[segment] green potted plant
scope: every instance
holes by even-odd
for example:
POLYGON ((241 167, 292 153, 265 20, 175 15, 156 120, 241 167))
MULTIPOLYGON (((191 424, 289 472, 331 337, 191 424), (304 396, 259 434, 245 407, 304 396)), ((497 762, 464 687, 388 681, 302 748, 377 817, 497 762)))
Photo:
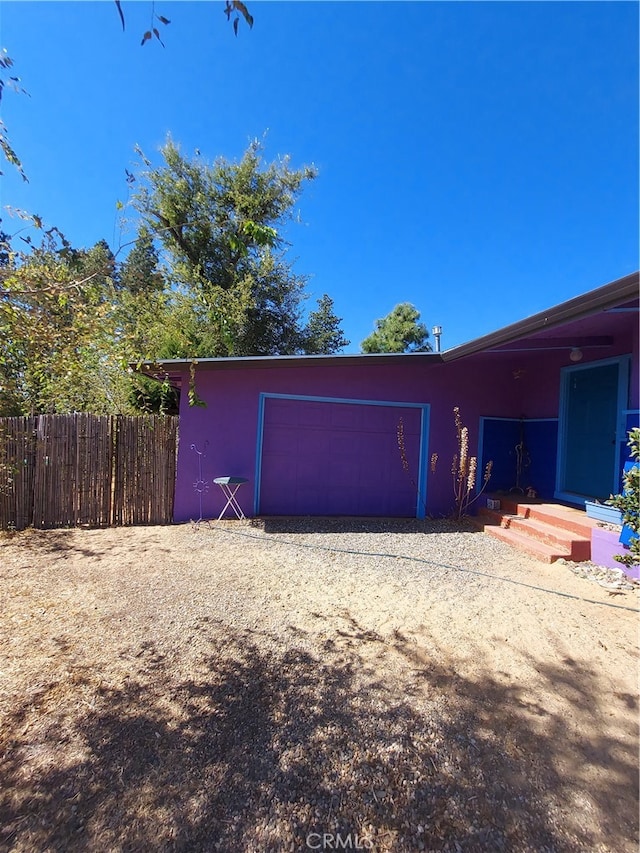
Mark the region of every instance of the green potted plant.
POLYGON ((623 479, 623 489, 622 494, 612 495, 606 503, 611 506, 616 508, 621 512, 623 527, 620 542, 628 547, 627 553, 615 556, 616 560, 624 565, 629 569, 640 567, 640 428, 634 428, 629 432, 628 443, 632 462, 626 464, 623 479))

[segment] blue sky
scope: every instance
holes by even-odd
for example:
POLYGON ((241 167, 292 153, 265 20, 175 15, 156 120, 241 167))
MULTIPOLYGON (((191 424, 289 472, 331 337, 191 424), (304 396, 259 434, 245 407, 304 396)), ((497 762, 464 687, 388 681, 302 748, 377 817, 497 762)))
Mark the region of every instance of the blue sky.
MULTIPOLYGON (((238 38, 224 17, 222 0, 155 3, 155 11, 172 21, 161 30, 166 49, 155 43, 138 46, 151 14, 151 1, 122 2, 128 25, 123 35, 114 2, 4 2, 0 3, 0 45, 6 48, 30 96, 5 94, 2 116, 30 179, 25 185, 11 167, 4 167, 0 203, 40 214, 81 247, 105 238, 114 249, 133 234, 118 222, 117 201, 126 199, 125 171, 135 165, 134 144, 154 157, 169 131, 187 154, 199 148, 204 157, 239 159, 251 139, 265 136, 267 159, 289 154, 294 166, 313 162, 320 174, 299 199, 300 222, 287 228, 298 273, 309 275, 310 309, 325 291, 333 298, 352 352, 398 301, 413 302, 427 325, 442 324, 444 347, 454 346, 638 269, 638 4, 609 2, 412 2, 246 2, 256 21, 251 31, 241 22, 238 38)), ((3 214, 7 231, 20 226, 3 214)))

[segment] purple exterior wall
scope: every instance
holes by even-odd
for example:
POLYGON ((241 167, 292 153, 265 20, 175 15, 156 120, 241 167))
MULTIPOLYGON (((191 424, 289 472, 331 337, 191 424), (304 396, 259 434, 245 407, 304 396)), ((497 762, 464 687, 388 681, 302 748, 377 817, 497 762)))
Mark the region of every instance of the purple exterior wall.
MULTIPOLYGON (((530 351, 481 353, 446 363, 419 359, 391 364, 365 358, 359 363, 317 359, 293 366, 278 360, 229 365, 201 364, 196 368, 196 392, 207 404, 206 408, 188 407, 186 366, 182 378, 179 455, 175 505, 175 521, 216 517, 224 505, 222 493, 212 482, 215 477, 226 475, 245 477, 250 482, 238 491, 238 499, 248 517, 254 514, 257 452, 260 445, 261 395, 284 395, 429 405, 428 432, 422 454, 428 514, 448 513, 452 504, 450 465, 456 449, 452 410, 459 405, 464 423, 469 427, 471 454, 477 454, 481 418, 558 418, 561 368, 570 365, 566 350, 530 351), (428 471, 431 454, 440 455, 436 473, 428 471), (201 463, 204 490, 197 485, 201 463), (203 454, 200 458, 192 446, 203 454)), ((634 352, 629 408, 638 408, 637 336, 624 335, 604 353, 596 349, 585 354, 584 363, 634 352)), ((398 457, 391 464, 402 465, 396 446, 388 452, 398 457)), ((418 470, 402 476, 420 477, 418 470)), ((304 452, 313 453, 312 440, 304 452)))
MULTIPOLYGON (((558 366, 549 365, 548 382, 539 382, 539 363, 513 369, 508 359, 492 357, 468 358, 453 364, 380 365, 369 362, 360 366, 312 363, 304 367, 271 366, 267 369, 255 368, 197 371, 196 378, 198 395, 207 403, 207 408, 190 408, 183 393, 181 402, 180 440, 175 508, 175 520, 182 521, 192 518, 217 516, 222 506, 222 495, 212 483, 213 478, 227 474, 247 478, 250 482, 237 493, 246 515, 253 515, 259 421, 260 394, 280 394, 408 403, 430 403, 431 407, 428 441, 423 459, 435 452, 440 456, 436 472, 427 474, 427 508, 430 513, 447 512, 451 506, 450 461, 456 449, 452 414, 453 406, 459 405, 464 421, 469 427, 472 452, 477 449, 480 416, 520 417, 523 413, 530 417, 556 417, 558 405, 558 366), (199 464, 207 487, 203 492, 195 486, 200 476, 199 464), (525 370, 516 380, 512 370, 525 370)), ((397 467, 401 470, 400 452, 395 448, 390 452, 397 453, 397 467)), ((418 471, 408 473, 417 480, 418 471)))

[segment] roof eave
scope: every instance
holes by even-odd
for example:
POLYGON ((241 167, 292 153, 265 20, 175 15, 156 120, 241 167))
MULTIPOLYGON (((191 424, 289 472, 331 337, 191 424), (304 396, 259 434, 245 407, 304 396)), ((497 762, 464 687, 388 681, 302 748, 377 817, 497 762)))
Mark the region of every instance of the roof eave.
POLYGON ((430 352, 410 353, 343 354, 327 355, 284 355, 175 359, 162 359, 151 361, 132 363, 131 368, 153 378, 162 378, 163 374, 175 374, 193 365, 206 369, 265 369, 275 367, 300 367, 354 364, 361 364, 366 360, 376 364, 408 363, 416 361, 438 363, 442 362, 442 354, 430 352))
POLYGON ((619 305, 638 297, 639 283, 639 272, 634 272, 615 281, 498 330, 442 352, 443 361, 448 362, 453 360, 497 347, 528 336, 540 331, 554 328, 568 322, 581 319, 619 305))

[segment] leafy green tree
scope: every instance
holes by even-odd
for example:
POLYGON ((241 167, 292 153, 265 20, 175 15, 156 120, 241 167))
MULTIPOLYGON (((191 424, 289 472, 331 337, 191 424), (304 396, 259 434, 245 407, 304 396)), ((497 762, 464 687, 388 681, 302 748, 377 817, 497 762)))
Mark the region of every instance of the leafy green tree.
POLYGON ((70 271, 91 282, 92 293, 103 302, 110 300, 113 288, 117 286, 119 274, 115 257, 106 240, 101 239, 88 249, 76 250, 62 254, 62 257, 67 259, 70 271))
POLYGON ((66 244, 60 247, 51 233, 41 245, 27 253, 10 252, 8 262, 0 267, 0 337, 3 343, 0 353, 0 415, 33 414, 48 412, 88 411, 96 413, 132 412, 136 410, 143 379, 129 371, 128 364, 157 350, 162 336, 166 334, 167 299, 154 279, 151 294, 132 293, 120 283, 116 261, 105 240, 86 250, 72 250, 66 244))
POLYGON ((162 351, 175 323, 173 299, 170 286, 159 263, 158 253, 149 230, 142 226, 131 250, 119 267, 113 296, 111 321, 114 332, 115 345, 121 369, 126 376, 130 405, 137 410, 160 413, 174 413, 177 409, 177 395, 167 382, 159 383, 129 370, 130 363, 154 360, 165 355, 162 351))
POLYGON ((304 339, 303 350, 309 354, 334 354, 348 346, 350 342, 344 335, 340 326, 342 318, 337 317, 334 311, 334 301, 325 293, 321 298, 317 300, 318 308, 309 314, 307 325, 304 331, 304 339))
POLYGON ((268 164, 263 164, 261 144, 253 141, 238 164, 219 158, 212 166, 197 158, 190 161, 170 139, 162 148, 163 165, 152 169, 149 160, 133 202, 146 226, 167 251, 171 259, 172 278, 204 304, 210 331, 208 356, 286 354, 299 352, 302 333, 300 318, 305 279, 294 272, 287 258, 287 245, 279 229, 292 218, 292 212, 305 182, 317 176, 314 167, 291 168, 288 159, 268 164))
POLYGON ((171 297, 169 284, 160 268, 158 254, 149 231, 144 226, 140 229, 136 242, 126 258, 120 265, 112 304, 115 333, 120 343, 123 360, 130 362, 138 359, 147 360, 158 356, 162 341, 167 333, 167 327, 171 310, 171 297))
POLYGON ((301 303, 304 298, 305 278, 294 274, 288 265, 268 250, 261 253, 256 267, 255 280, 251 287, 249 300, 243 317, 237 322, 233 351, 237 355, 293 354, 300 351, 302 343, 301 318, 301 303))
POLYGON ((65 258, 57 251, 52 237, 47 237, 41 247, 26 255, 12 255, 9 264, 2 268, 0 300, 0 338, 4 341, 0 358, 0 390, 3 414, 15 414, 80 410, 105 411, 105 406, 98 403, 110 374, 102 345, 107 333, 108 304, 105 289, 111 282, 99 258, 105 254, 103 246, 65 258))
MULTIPOLYGON (((151 234, 143 228, 123 268, 124 281, 119 281, 119 270, 109 246, 102 240, 90 250, 75 251, 55 226, 45 233, 45 241, 39 249, 32 248, 31 238, 21 238, 33 250, 28 254, 13 251, 10 235, 0 231, 0 373, 0 415, 50 411, 123 411, 153 399, 156 410, 166 410, 170 389, 163 388, 159 394, 140 387, 146 380, 127 371, 127 361, 163 355, 193 347, 211 352, 220 348, 221 333, 228 338, 234 321, 242 317, 242 307, 255 311, 262 322, 272 304, 283 314, 298 307, 295 299, 264 291, 253 303, 245 297, 244 306, 231 302, 235 313, 215 311, 220 317, 216 334, 198 296, 169 289, 159 269, 151 234), (56 237, 63 245, 53 246, 56 237)), ((247 219, 237 246, 244 251, 252 240, 259 245, 277 245, 275 230, 247 219)), ((0 53, 0 100, 9 87, 24 94, 19 78, 13 74, 13 62, 4 49, 0 53)), ((251 28, 253 19, 242 0, 226 0, 224 10, 237 35, 240 15, 251 28)), ((5 125, 0 119, 0 153, 27 180, 20 158, 11 146, 5 125)), ((152 26, 142 37, 142 45, 154 37, 162 43, 155 21, 167 26, 171 21, 156 13, 151 2, 152 26)), ((44 229, 40 216, 17 212, 39 230, 44 229)), ((120 1, 115 0, 124 30, 125 22, 120 1)), ((285 335, 286 344, 266 341, 265 346, 291 345, 285 335)), ((290 290, 292 294, 302 286, 299 279, 290 290)), ((245 322, 244 337, 253 330, 245 322)))
POLYGON ((428 342, 429 333, 427 327, 420 321, 420 313, 411 303, 400 303, 386 317, 375 321, 375 331, 361 343, 361 350, 365 353, 384 353, 427 352, 432 350, 431 346, 428 342))

